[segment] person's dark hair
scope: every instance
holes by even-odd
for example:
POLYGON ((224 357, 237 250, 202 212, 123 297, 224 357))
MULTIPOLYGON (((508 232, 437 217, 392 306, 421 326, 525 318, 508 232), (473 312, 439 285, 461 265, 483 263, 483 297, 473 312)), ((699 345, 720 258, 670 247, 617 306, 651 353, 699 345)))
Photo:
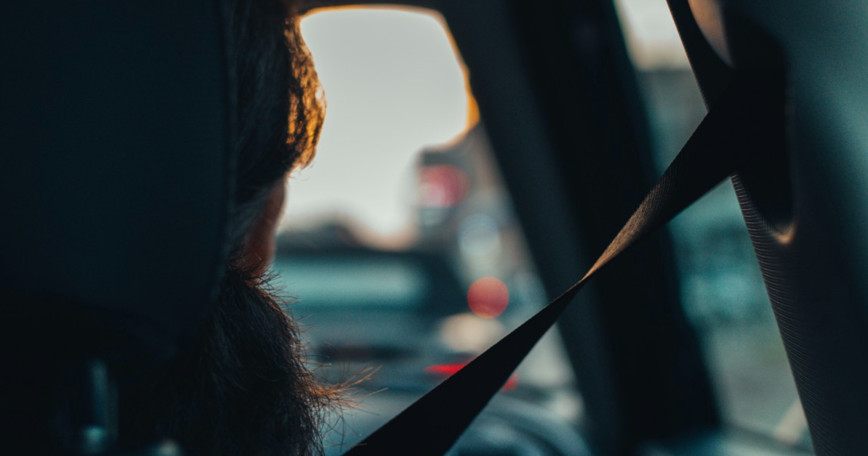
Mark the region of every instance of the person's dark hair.
POLYGON ((324 107, 312 62, 301 37, 295 12, 279 0, 223 0, 228 29, 228 60, 235 77, 237 108, 237 159, 234 201, 228 228, 229 253, 217 305, 193 345, 180 355, 168 371, 160 375, 135 417, 126 417, 131 427, 156 425, 150 433, 174 439, 190 454, 283 455, 321 453, 318 430, 322 410, 332 402, 336 390, 317 383, 303 363, 302 348, 294 321, 280 308, 281 301, 269 292, 259 268, 242 260, 249 232, 266 204, 271 189, 282 184, 290 169, 311 159, 323 121, 324 107))
POLYGON ((306 164, 312 159, 324 117, 324 107, 319 84, 310 56, 301 36, 294 7, 275 0, 225 0, 231 39, 227 44, 230 63, 234 68, 237 90, 237 108, 236 148, 239 154, 236 171, 235 212, 230 220, 230 241, 236 255, 243 244, 242 238, 249 232, 251 223, 261 211, 268 192, 277 181, 283 179, 292 167, 306 164))

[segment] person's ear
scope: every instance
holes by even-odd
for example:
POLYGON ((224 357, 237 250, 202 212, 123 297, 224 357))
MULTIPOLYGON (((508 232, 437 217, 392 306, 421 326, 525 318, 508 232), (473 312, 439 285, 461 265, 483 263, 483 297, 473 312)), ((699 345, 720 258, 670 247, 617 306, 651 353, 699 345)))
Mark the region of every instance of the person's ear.
POLYGON ((262 211, 252 226, 245 245, 243 260, 245 270, 250 271, 257 275, 261 274, 272 261, 275 253, 277 228, 281 220, 286 193, 285 181, 281 180, 274 185, 268 195, 262 211))

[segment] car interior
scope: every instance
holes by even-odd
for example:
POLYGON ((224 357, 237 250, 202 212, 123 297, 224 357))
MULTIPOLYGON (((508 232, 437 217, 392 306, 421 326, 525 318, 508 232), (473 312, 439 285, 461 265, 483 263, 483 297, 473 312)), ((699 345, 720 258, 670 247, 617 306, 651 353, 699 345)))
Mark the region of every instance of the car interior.
MULTIPOLYGON (((321 429, 324 454, 539 455, 867 455, 868 359, 868 63, 868 7, 856 0, 813 2, 805 0, 405 0, 302 0, 301 30, 323 84, 328 110, 316 159, 291 177, 268 284, 285 298, 282 308, 302 325, 310 369, 326 383, 347 384, 350 401, 328 412, 321 429)), ((217 1, 50 2, 0 4, 0 189, 0 294, 3 340, 2 429, 10 454, 188 455, 172 440, 133 446, 116 419, 127 392, 151 368, 168 362, 194 337, 213 306, 224 252, 233 167, 231 79, 222 50, 225 31, 217 1)))

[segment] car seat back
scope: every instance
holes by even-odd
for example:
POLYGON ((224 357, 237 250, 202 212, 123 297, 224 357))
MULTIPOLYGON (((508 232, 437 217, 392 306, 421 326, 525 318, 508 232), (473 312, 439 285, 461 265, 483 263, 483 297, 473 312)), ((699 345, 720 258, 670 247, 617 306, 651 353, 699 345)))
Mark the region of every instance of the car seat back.
POLYGON ((225 222, 229 207, 232 112, 222 24, 217 3, 209 0, 173 1, 66 2, 50 0, 2 2, 0 12, 0 144, 0 318, 7 357, 3 414, 22 429, 44 420, 45 413, 57 413, 56 388, 72 387, 77 371, 91 384, 100 369, 128 372, 143 370, 166 360, 194 334, 214 301, 223 259, 225 222))

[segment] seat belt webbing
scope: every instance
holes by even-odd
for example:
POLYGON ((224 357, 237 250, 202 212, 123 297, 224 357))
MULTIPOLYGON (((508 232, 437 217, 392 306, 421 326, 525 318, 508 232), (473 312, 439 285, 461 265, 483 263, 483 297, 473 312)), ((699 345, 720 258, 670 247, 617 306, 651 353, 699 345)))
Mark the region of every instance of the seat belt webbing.
POLYGON ((770 116, 781 116, 783 109, 770 93, 775 90, 746 75, 736 75, 718 103, 714 105, 677 156, 607 248, 583 277, 531 318, 347 452, 345 456, 400 454, 443 455, 449 449, 502 386, 536 343, 556 321, 558 317, 588 280, 629 247, 666 223, 725 179, 763 153, 761 149, 776 132, 768 128, 770 116))

